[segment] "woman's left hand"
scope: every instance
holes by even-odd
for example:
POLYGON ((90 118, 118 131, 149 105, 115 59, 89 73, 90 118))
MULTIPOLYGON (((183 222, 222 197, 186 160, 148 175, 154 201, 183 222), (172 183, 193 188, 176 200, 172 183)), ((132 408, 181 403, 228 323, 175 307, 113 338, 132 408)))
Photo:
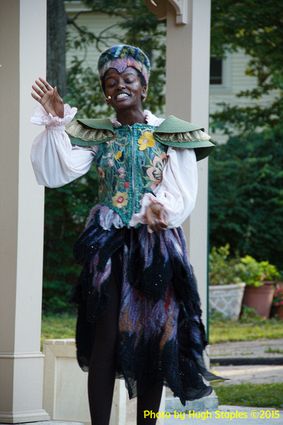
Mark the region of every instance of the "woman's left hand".
POLYGON ((145 218, 148 225, 148 230, 151 234, 154 231, 160 231, 166 229, 168 225, 166 218, 166 214, 163 205, 159 203, 151 203, 147 208, 145 214, 145 218))

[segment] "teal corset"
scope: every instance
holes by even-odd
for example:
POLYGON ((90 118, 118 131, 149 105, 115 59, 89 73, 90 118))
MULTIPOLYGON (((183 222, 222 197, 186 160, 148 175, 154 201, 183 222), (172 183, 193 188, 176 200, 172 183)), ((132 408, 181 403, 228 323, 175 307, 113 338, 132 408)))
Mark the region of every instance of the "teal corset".
POLYGON ((95 147, 96 154, 95 159, 99 175, 99 202, 117 212, 126 226, 128 226, 133 213, 139 212, 143 195, 148 192, 152 193, 154 189, 161 181, 163 169, 167 160, 166 152, 169 146, 182 149, 195 149, 197 161, 209 156, 215 145, 208 134, 204 133, 202 127, 170 115, 159 126, 137 123, 131 126, 125 125, 115 129, 110 119, 82 119, 74 120, 66 126, 66 131, 69 135, 72 145, 90 148, 95 147))
POLYGON ((145 192, 153 193, 153 189, 159 184, 162 178, 162 172, 167 160, 167 146, 163 145, 155 140, 152 133, 156 127, 146 124, 137 123, 131 126, 125 125, 115 129, 115 138, 99 145, 95 162, 97 167, 99 178, 99 203, 107 206, 118 213, 125 225, 128 226, 133 213, 139 212, 141 207, 141 200, 145 192))

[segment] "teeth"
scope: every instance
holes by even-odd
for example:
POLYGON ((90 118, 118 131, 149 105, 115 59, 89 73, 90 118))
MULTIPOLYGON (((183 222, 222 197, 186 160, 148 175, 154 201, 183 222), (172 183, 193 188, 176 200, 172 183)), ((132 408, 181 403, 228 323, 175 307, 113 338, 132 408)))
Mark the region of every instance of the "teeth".
POLYGON ((129 95, 125 93, 119 93, 121 94, 117 95, 117 99, 122 99, 128 97, 129 95))

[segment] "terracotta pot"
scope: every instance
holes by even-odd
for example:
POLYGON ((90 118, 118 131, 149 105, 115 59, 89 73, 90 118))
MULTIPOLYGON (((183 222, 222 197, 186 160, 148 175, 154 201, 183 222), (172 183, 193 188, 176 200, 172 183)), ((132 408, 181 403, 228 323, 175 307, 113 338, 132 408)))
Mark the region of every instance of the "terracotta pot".
POLYGON ((281 320, 283 320, 283 305, 278 305, 280 306, 273 306, 273 310, 274 316, 281 320))
POLYGON ((272 304, 273 297, 275 289, 275 282, 265 282, 261 287, 246 286, 243 299, 243 304, 251 308, 254 308, 259 315, 267 319, 269 318, 272 304))

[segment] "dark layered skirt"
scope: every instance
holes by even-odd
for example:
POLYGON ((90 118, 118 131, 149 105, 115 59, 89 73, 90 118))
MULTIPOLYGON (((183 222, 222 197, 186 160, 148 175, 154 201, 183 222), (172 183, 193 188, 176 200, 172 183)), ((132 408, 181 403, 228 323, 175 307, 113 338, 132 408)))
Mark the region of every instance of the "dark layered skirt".
POLYGON ((203 352, 207 344, 204 326, 201 318, 202 313, 196 280, 187 256, 185 238, 181 228, 168 229, 160 232, 149 233, 145 225, 135 228, 122 227, 118 229, 113 226, 108 230, 104 230, 99 223, 99 210, 97 210, 76 242, 74 249, 75 258, 83 266, 81 274, 72 294, 71 301, 78 305, 78 313, 76 331, 77 360, 82 370, 88 371, 93 341, 95 337, 94 326, 96 320, 103 311, 108 299, 108 286, 113 272, 120 276, 121 297, 118 328, 119 336, 118 341, 116 378, 124 378, 130 399, 137 396, 137 382, 142 382, 145 388, 157 381, 162 381, 185 406, 186 400, 193 400, 209 395, 213 389, 203 381, 207 381, 223 379, 207 371, 203 359, 203 352), (115 266, 112 264, 115 257, 115 266))

